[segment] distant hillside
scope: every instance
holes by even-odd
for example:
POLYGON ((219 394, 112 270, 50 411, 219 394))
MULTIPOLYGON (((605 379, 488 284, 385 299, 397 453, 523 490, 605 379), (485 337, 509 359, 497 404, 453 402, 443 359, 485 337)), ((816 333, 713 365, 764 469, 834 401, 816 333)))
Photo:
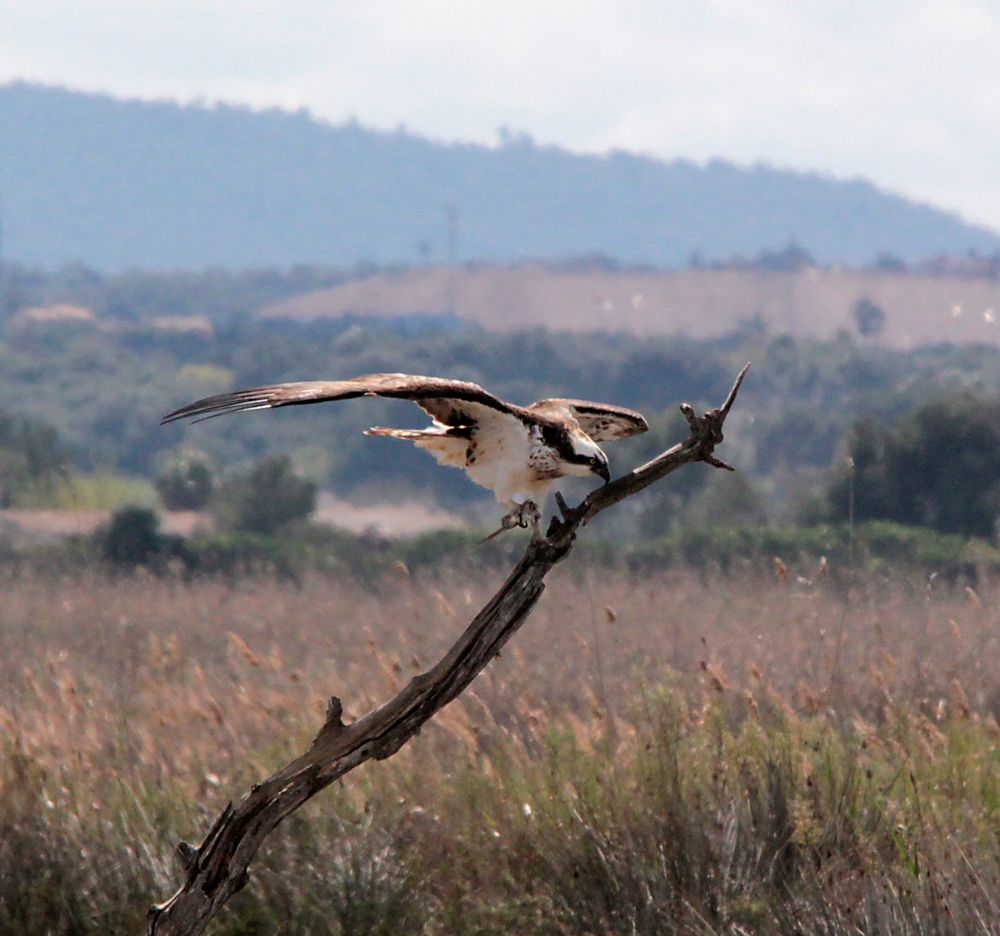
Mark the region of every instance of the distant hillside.
POLYGON ((514 267, 479 266, 454 272, 440 267, 355 280, 272 303, 258 313, 263 318, 305 321, 349 315, 399 316, 447 313, 492 330, 505 332, 542 327, 560 330, 625 332, 636 335, 682 334, 699 339, 719 337, 744 327, 763 327, 776 334, 829 340, 842 330, 857 336, 854 306, 861 298, 874 302, 885 314, 883 332, 867 340, 903 349, 938 343, 1000 345, 1000 279, 978 277, 905 274, 874 271, 844 271, 810 268, 794 272, 751 270, 683 270, 675 272, 609 271, 563 271, 527 264, 514 267))
POLYGON ((702 167, 686 161, 664 162, 624 153, 586 157, 511 136, 497 147, 434 143, 406 132, 378 133, 354 124, 331 126, 302 113, 126 101, 18 83, 0 87, 0 183, 5 257, 22 263, 52 265, 78 260, 102 269, 269 265, 443 260, 447 253, 447 206, 458 211, 458 256, 503 262, 532 257, 562 258, 599 252, 628 263, 678 266, 697 253, 706 259, 751 256, 795 241, 824 263, 864 263, 883 250, 910 261, 938 253, 1000 250, 1000 236, 941 211, 882 192, 869 183, 757 167, 746 170, 718 160, 702 167))

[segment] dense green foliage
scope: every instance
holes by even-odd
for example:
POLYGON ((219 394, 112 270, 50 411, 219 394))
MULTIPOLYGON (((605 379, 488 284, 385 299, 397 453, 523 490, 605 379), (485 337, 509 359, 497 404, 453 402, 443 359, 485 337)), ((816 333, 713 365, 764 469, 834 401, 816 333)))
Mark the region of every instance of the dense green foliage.
POLYGON ((759 574, 776 570, 810 583, 828 575, 844 580, 859 572, 895 576, 916 571, 950 580, 973 581, 982 574, 1000 574, 1000 551, 984 541, 881 521, 871 521, 852 527, 847 524, 807 526, 705 528, 691 527, 661 538, 637 544, 623 554, 631 568, 650 571, 670 567, 709 568, 731 574, 759 574))
POLYGON ((54 427, 44 422, 11 415, 0 411, 0 508, 14 506, 52 490, 57 481, 66 475, 68 455, 54 427))
POLYGON ((119 569, 131 569, 140 566, 155 570, 163 569, 165 562, 172 556, 183 552, 183 545, 178 537, 167 536, 161 533, 159 519, 155 512, 147 508, 129 506, 115 512, 106 528, 99 530, 95 538, 102 559, 119 569))
POLYGON ((207 506, 215 488, 215 477, 211 467, 206 460, 190 452, 181 452, 169 461, 156 476, 154 481, 157 492, 164 506, 169 510, 201 510, 207 506))
POLYGON ((927 402, 893 426, 885 426, 870 418, 858 421, 852 429, 847 447, 853 464, 835 481, 830 492, 830 514, 842 517, 852 507, 858 519, 883 518, 907 524, 989 539, 995 537, 1000 513, 1000 396, 986 401, 965 393, 927 402))
POLYGON ((316 486, 313 482, 296 476, 290 458, 283 455, 276 455, 258 461, 250 470, 227 479, 214 496, 211 507, 220 530, 266 534, 274 534, 289 523, 306 519, 316 507, 316 486))
POLYGON ((22 262, 53 265, 82 258, 99 268, 225 266, 319 262, 352 265, 363 260, 385 263, 446 256, 448 205, 459 211, 459 250, 463 257, 506 261, 527 256, 561 258, 598 252, 625 262, 679 265, 696 253, 707 259, 775 253, 791 231, 807 250, 823 261, 863 263, 886 249, 910 261, 938 253, 993 252, 1000 244, 996 235, 939 210, 889 194, 862 180, 842 181, 759 165, 746 169, 717 159, 702 166, 682 159, 667 163, 618 151, 601 156, 577 155, 505 132, 496 147, 434 143, 406 131, 376 132, 352 123, 331 127, 306 113, 116 101, 106 97, 15 83, 0 88, 0 178, 4 182, 5 253, 22 262))
MULTIPOLYGON (((715 405, 724 395, 734 373, 747 359, 754 362, 726 443, 728 456, 751 483, 746 518, 754 496, 772 520, 789 517, 800 499, 822 488, 842 437, 860 414, 868 413, 889 426, 935 394, 964 391, 987 398, 1000 394, 1000 356, 993 348, 940 346, 904 353, 843 339, 825 343, 770 336, 754 328, 716 340, 527 332, 504 335, 454 327, 453 322, 322 322, 307 326, 267 325, 221 312, 215 332, 164 332, 146 321, 101 320, 101 327, 13 322, 0 332, 0 394, 11 418, 55 426, 78 471, 110 470, 152 478, 186 452, 197 450, 224 473, 243 469, 264 455, 288 452, 299 475, 343 494, 362 494, 377 484, 380 498, 416 492, 457 506, 487 496, 456 471, 439 468, 426 454, 392 440, 364 438, 360 431, 371 425, 419 425, 423 416, 410 405, 380 399, 248 414, 199 425, 158 426, 161 415, 173 407, 221 390, 298 379, 347 376, 382 370, 445 374, 478 381, 497 393, 517 402, 564 394, 631 405, 648 414, 653 431, 608 448, 614 470, 622 470, 662 450, 685 433, 675 408, 685 398, 697 406, 715 405)), ((685 474, 674 487, 648 495, 665 501, 645 518, 647 536, 672 529, 708 476, 697 470, 685 474)))
MULTIPOLYGON (((295 582, 313 573, 368 586, 396 568, 416 574, 439 574, 447 568, 473 576, 510 569, 523 553, 526 534, 515 533, 481 545, 487 527, 434 531, 407 538, 389 539, 325 526, 293 523, 271 533, 249 531, 197 532, 186 538, 163 533, 156 514, 143 508, 127 507, 113 513, 110 523, 90 537, 72 537, 61 542, 0 550, 0 568, 30 568, 54 575, 83 573, 89 570, 129 571, 138 567, 169 580, 193 580, 218 577, 235 581, 264 575, 295 582)), ((625 570, 648 575, 695 569, 705 575, 767 579, 775 576, 809 586, 825 580, 845 585, 861 574, 892 580, 914 576, 973 584, 1000 575, 1000 549, 984 541, 881 521, 871 521, 857 525, 773 526, 752 525, 706 526, 691 525, 654 538, 625 543, 594 530, 581 538, 574 551, 574 564, 586 569, 625 570)))

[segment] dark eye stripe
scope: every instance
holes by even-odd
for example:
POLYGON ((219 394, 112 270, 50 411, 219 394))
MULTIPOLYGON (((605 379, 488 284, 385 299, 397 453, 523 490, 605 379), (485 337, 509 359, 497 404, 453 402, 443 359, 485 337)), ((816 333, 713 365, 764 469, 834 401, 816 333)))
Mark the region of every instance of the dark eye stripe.
POLYGON ((583 465, 591 465, 594 456, 579 453, 573 449, 571 437, 560 428, 542 423, 539 427, 542 441, 556 452, 560 459, 568 463, 583 465))
POLYGON ((545 444, 556 451, 563 460, 569 462, 578 462, 579 457, 573 449, 571 442, 567 434, 556 427, 542 424, 541 429, 542 440, 545 444))

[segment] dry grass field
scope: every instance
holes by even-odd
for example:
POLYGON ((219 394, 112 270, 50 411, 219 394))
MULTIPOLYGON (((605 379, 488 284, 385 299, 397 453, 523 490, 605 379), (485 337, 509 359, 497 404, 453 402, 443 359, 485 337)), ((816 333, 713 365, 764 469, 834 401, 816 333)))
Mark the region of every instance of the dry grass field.
MULTIPOLYGON (((539 608, 506 652, 416 740, 389 761, 367 765, 330 789, 279 831, 213 932, 229 934, 487 934, 1000 933, 1000 584, 981 583, 977 591, 936 584, 859 582, 848 597, 826 580, 719 579, 680 572, 636 579, 571 565, 557 570, 539 608)), ((171 851, 179 838, 198 840, 221 807, 308 742, 331 692, 343 697, 347 717, 357 717, 442 653, 499 581, 496 571, 470 581, 448 573, 417 579, 402 567, 371 586, 310 576, 297 585, 250 579, 186 584, 139 575, 113 580, 91 574, 58 580, 24 573, 0 581, 0 933, 139 933, 146 905, 171 893, 181 874, 171 851)))

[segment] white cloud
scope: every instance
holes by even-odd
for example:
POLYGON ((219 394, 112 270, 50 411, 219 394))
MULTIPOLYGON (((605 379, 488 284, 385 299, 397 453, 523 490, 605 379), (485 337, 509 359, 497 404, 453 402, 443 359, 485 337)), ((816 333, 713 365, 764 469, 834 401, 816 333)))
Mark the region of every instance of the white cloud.
POLYGON ((524 0, 328 2, 324 0, 98 0, 85 4, 63 0, 13 1, 0 31, 0 79, 23 77, 124 94, 228 100, 262 105, 305 106, 333 121, 353 116, 380 127, 406 126, 439 138, 493 141, 500 124, 576 149, 633 148, 665 157, 726 158, 867 176, 885 187, 949 207, 1000 229, 1000 178, 994 169, 1000 155, 1000 55, 1000 9, 988 0, 822 0, 818 2, 711 0, 699 4, 650 0, 528 2, 524 0))

